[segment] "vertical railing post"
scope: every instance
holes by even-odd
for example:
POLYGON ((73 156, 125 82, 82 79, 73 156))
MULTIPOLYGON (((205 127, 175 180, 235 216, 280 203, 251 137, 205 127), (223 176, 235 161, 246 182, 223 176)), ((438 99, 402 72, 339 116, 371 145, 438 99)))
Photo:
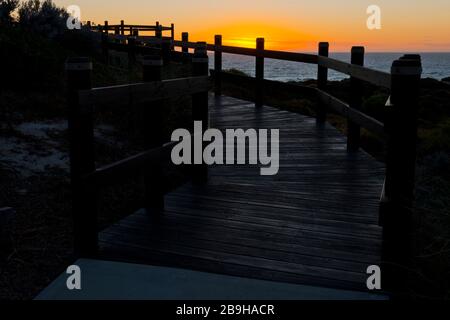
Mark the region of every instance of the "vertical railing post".
MULTIPOLYGON (((192 99, 192 116, 194 121, 201 121, 203 132, 208 129, 209 125, 208 95, 208 91, 193 94, 192 99)), ((207 46, 206 42, 197 42, 194 52, 194 56, 192 60, 193 66, 193 76, 207 76, 209 67, 208 63, 207 46)), ((206 183, 208 176, 208 169, 206 164, 202 164, 200 165, 194 165, 193 174, 193 179, 194 183, 206 183)), ((203 160, 203 147, 200 154, 202 155, 196 154, 196 150, 194 150, 193 157, 201 157, 203 160)))
MULTIPOLYGON (((357 110, 361 110, 363 92, 363 85, 362 81, 354 77, 350 77, 350 99, 349 103, 350 107, 357 110)), ((348 119, 347 122, 348 133, 347 144, 347 151, 357 151, 360 146, 360 126, 353 122, 348 119)), ((360 46, 354 46, 351 50, 351 63, 355 65, 364 66, 364 55, 365 51, 364 47, 360 46)))
POLYGON ((135 66, 136 60, 136 47, 135 49, 136 43, 136 39, 133 37, 131 36, 127 38, 128 44, 128 63, 129 69, 131 69, 135 66))
POLYGON ((138 37, 139 35, 139 30, 137 29, 133 29, 133 34, 131 34, 135 37, 138 37))
POLYGON ((174 23, 171 23, 171 37, 172 43, 171 50, 174 50, 174 45, 173 45, 175 38, 175 30, 174 23))
POLYGON ((155 37, 159 39, 162 39, 162 25, 161 27, 158 23, 156 26, 155 33, 155 37))
POLYGON ((125 31, 124 20, 121 20, 120 25, 120 33, 121 35, 125 35, 125 31))
POLYGON ((418 120, 418 106, 420 83, 422 69, 420 55, 406 55, 393 62, 391 70, 391 96, 387 105, 385 125, 387 133, 386 176, 385 185, 385 202, 380 213, 380 222, 383 227, 383 238, 382 255, 383 265, 382 269, 386 285, 385 289, 401 294, 406 287, 407 271, 410 266, 412 255, 412 205, 414 197, 415 175, 418 120))
POLYGON ((143 82, 161 81, 162 79, 162 68, 163 64, 162 57, 159 55, 147 55, 143 57, 143 82))
MULTIPOLYGON (((142 117, 143 121, 142 125, 144 136, 144 141, 146 148, 151 149, 160 147, 164 144, 163 105, 163 101, 156 101, 149 104, 143 105, 142 117)), ((164 211, 164 181, 162 171, 161 156, 156 164, 150 168, 144 176, 145 190, 145 206, 148 213, 155 217, 164 211)), ((143 57, 143 82, 162 81, 162 73, 163 61, 160 55, 148 55, 143 57)))
POLYGON ((103 30, 106 35, 108 35, 109 31, 109 28, 108 21, 104 21, 104 28, 103 30))
POLYGON ((186 63, 189 61, 189 50, 187 44, 189 40, 189 36, 188 32, 183 32, 182 35, 182 42, 183 42, 182 46, 183 62, 186 63))
POLYGON ((161 40, 161 47, 162 57, 165 65, 167 65, 170 63, 171 55, 171 51, 172 43, 171 38, 167 37, 163 37, 161 40))
POLYGON ((103 62, 106 64, 110 63, 109 62, 109 52, 108 43, 109 39, 108 38, 108 34, 103 30, 102 29, 101 38, 101 45, 103 62))
POLYGON ((260 108, 263 104, 263 94, 264 72, 264 49, 265 43, 264 38, 256 38, 256 55, 255 78, 255 106, 260 108))
POLYGON ((114 29, 114 34, 116 35, 120 35, 120 27, 119 26, 115 26, 114 29))
POLYGON ((92 21, 87 21, 87 29, 90 30, 91 30, 92 25, 91 22, 92 21))
MULTIPOLYGON (((328 74, 328 68, 318 65, 317 85, 318 89, 323 90, 325 90, 327 86, 328 74)), ((320 104, 317 111, 317 117, 316 119, 317 123, 323 123, 326 119, 326 107, 324 104, 320 104)), ((327 42, 320 42, 318 48, 318 55, 321 56, 328 57, 329 53, 329 43, 327 42)))
POLYGON ((187 43, 189 40, 189 36, 188 32, 183 32, 182 35, 182 40, 183 44, 182 47, 182 51, 183 53, 187 53, 189 52, 188 48, 187 43))
POLYGON ((221 95, 222 89, 221 77, 222 67, 222 36, 220 35, 215 35, 215 46, 214 48, 215 52, 214 61, 215 79, 214 77, 215 83, 215 95, 216 97, 221 95))
POLYGON ((87 90, 92 88, 91 80, 92 64, 89 58, 69 58, 66 63, 67 84, 68 96, 68 127, 70 146, 70 168, 72 199, 72 205, 74 224, 74 246, 76 255, 81 256, 94 256, 97 252, 98 241, 97 218, 97 203, 96 190, 92 187, 83 183, 82 177, 95 171, 93 118, 91 110, 82 110, 79 104, 78 95, 79 90, 87 90))
POLYGON ((157 22, 156 20, 155 25, 155 36, 156 38, 160 38, 161 40, 162 36, 162 31, 161 27, 158 20, 157 22))

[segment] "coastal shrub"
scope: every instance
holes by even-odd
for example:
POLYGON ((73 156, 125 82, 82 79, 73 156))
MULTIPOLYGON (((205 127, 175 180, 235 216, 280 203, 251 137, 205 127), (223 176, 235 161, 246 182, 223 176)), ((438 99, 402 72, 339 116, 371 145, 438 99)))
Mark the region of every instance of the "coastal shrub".
POLYGON ((42 2, 38 0, 28 0, 20 5, 18 12, 19 17, 18 19, 19 23, 22 27, 47 37, 54 38, 63 34, 66 30, 66 22, 69 16, 68 12, 63 8, 58 7, 50 0, 46 0, 42 2))
POLYGON ((42 36, 26 32, 19 28, 12 28, 10 29, 0 29, 0 37, 2 44, 2 50, 0 50, 0 57, 3 62, 2 71, 8 81, 4 83, 4 87, 20 91, 41 90, 58 88, 62 87, 63 65, 66 55, 65 50, 58 44, 42 36))
POLYGON ((384 122, 384 112, 385 108, 384 107, 386 103, 388 96, 385 94, 381 93, 377 93, 368 97, 363 101, 362 110, 369 115, 383 122, 384 122))
POLYGON ((450 118, 448 118, 431 128, 423 128, 419 129, 419 133, 420 143, 419 153, 424 155, 429 154, 440 151, 450 153, 450 118))
POLYGON ((248 74, 240 70, 233 68, 226 70, 223 71, 228 72, 235 75, 244 76, 249 76, 248 74))
POLYGON ((19 0, 0 0, 0 25, 7 25, 11 24, 14 19, 12 15, 13 15, 13 12, 17 9, 19 4, 19 0))

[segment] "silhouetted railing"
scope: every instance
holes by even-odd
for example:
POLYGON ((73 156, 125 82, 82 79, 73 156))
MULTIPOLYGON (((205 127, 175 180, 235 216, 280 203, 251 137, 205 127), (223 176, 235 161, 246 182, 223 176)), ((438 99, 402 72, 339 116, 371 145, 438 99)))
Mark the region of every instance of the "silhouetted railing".
MULTIPOLYGON (((246 48, 222 45, 222 35, 215 35, 215 44, 206 44, 206 50, 214 52, 215 58, 214 70, 211 70, 214 80, 214 90, 216 95, 222 95, 222 80, 226 78, 240 84, 252 83, 255 91, 254 98, 256 107, 263 106, 265 88, 274 87, 280 90, 296 91, 315 96, 320 103, 316 113, 318 124, 325 122, 328 111, 332 110, 347 118, 347 148, 349 152, 357 151, 360 147, 361 126, 385 139, 387 147, 386 158, 386 178, 381 197, 380 222, 384 227, 383 260, 391 262, 384 266, 387 283, 394 283, 393 279, 401 276, 402 271, 392 266, 402 264, 410 257, 411 207, 413 199, 416 154, 418 97, 421 74, 421 59, 419 55, 405 55, 393 62, 390 73, 379 71, 364 67, 364 47, 351 47, 351 64, 328 57, 330 45, 326 42, 319 43, 318 54, 310 54, 269 50, 264 49, 264 38, 256 38, 256 48, 246 48), (317 84, 316 88, 277 82, 264 79, 264 62, 266 58, 317 65, 317 84), (383 123, 364 113, 361 108, 363 99, 362 82, 367 82, 390 90, 390 97, 386 104, 385 122, 383 123), (255 77, 230 74, 222 70, 222 53, 255 56, 255 77), (330 69, 350 76, 350 98, 348 104, 327 92, 328 75, 330 69)), ((134 26, 109 26, 107 23, 97 31, 105 30, 102 40, 106 60, 110 49, 129 52, 129 62, 134 63, 136 54, 158 53, 166 60, 189 62, 193 59, 188 49, 196 48, 197 43, 189 42, 189 36, 187 32, 182 33, 182 41, 174 40, 174 31, 173 24, 171 37, 162 37, 163 26, 155 27, 155 37, 143 37, 132 31, 134 26), (123 30, 129 27, 131 36, 125 37, 123 30), (115 30, 114 35, 109 34, 109 30, 115 30), (182 51, 175 51, 174 47, 179 47, 182 51)))
POLYGON ((170 27, 163 26, 156 22, 155 25, 137 25, 125 24, 123 19, 120 24, 110 25, 108 21, 105 21, 103 25, 94 25, 89 21, 87 22, 86 27, 91 30, 100 32, 108 34, 111 32, 116 35, 120 35, 125 36, 128 32, 128 36, 138 36, 140 32, 154 32, 155 37, 161 37, 164 31, 170 31, 172 40, 174 38, 175 28, 173 22, 170 27))
MULTIPOLYGON (((251 79, 255 86, 255 106, 261 106, 264 101, 264 89, 275 82, 264 79, 264 58, 314 64, 318 65, 317 78, 317 87, 313 89, 320 103, 317 112, 317 123, 325 122, 327 110, 332 110, 347 118, 347 151, 352 152, 358 150, 360 146, 361 126, 386 140, 386 176, 380 202, 380 223, 383 227, 383 266, 385 283, 394 291, 400 289, 393 286, 401 287, 405 272, 399 267, 407 265, 411 256, 411 209, 414 195, 419 90, 422 70, 420 56, 408 54, 393 62, 390 73, 379 71, 364 67, 364 47, 351 47, 351 63, 329 58, 329 44, 325 42, 318 43, 318 55, 268 50, 264 50, 264 39, 260 38, 256 39, 256 49, 242 48, 222 45, 222 36, 216 35, 214 44, 210 44, 206 47, 215 54, 214 78, 216 95, 221 94, 223 72, 222 67, 222 53, 226 53, 251 56, 255 56, 255 77, 247 77, 234 75, 227 73, 227 77, 242 80, 234 83, 243 83, 243 78, 251 79), (361 111, 363 95, 362 82, 367 82, 390 90, 390 96, 386 104, 385 123, 379 121, 361 111), (350 76, 350 97, 348 104, 327 92, 328 68, 350 76)), ((184 41, 175 41, 173 45, 190 48, 195 44, 184 41)), ((277 86, 292 91, 292 83, 277 86)), ((303 86, 298 86, 299 91, 311 91, 303 86)))
MULTIPOLYGON (((69 127, 71 180, 73 199, 74 237, 76 254, 83 256, 96 256, 98 245, 97 206, 98 191, 103 187, 109 186, 138 175, 144 175, 146 207, 151 214, 157 214, 164 210, 164 180, 162 176, 162 162, 170 153, 173 143, 164 143, 162 100, 179 96, 192 95, 192 113, 193 121, 202 121, 207 129, 208 119, 208 91, 211 87, 208 72, 208 60, 204 43, 199 43, 195 55, 197 60, 193 62, 193 77, 167 80, 160 80, 163 63, 161 56, 146 56, 143 61, 143 83, 97 88, 91 88, 91 80, 92 64, 88 58, 72 58, 67 61, 66 68, 68 79, 69 127), (106 105, 108 109, 119 101, 129 101, 142 107, 142 112, 145 123, 144 133, 144 143, 148 150, 100 168, 96 168, 94 153, 94 115, 106 105)), ((193 179, 199 182, 206 180, 207 169, 205 165, 194 167, 193 179)))

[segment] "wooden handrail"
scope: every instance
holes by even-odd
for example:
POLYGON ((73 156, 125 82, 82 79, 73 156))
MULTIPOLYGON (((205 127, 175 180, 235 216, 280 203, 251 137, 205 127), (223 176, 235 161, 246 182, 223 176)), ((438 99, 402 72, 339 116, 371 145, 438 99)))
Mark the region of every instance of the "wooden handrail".
MULTIPOLYGON (((160 129, 158 133, 150 134, 148 128, 154 129, 163 121, 160 110, 161 104, 154 101, 185 95, 192 95, 192 118, 208 124, 208 92, 211 87, 205 44, 199 42, 193 63, 194 77, 159 81, 163 64, 163 56, 145 56, 143 63, 143 83, 96 88, 91 89, 92 62, 87 58, 69 58, 66 64, 68 84, 68 101, 71 177, 71 185, 73 200, 75 253, 81 256, 90 257, 96 255, 98 250, 97 202, 99 187, 104 186, 140 173, 144 174, 146 208, 150 214, 157 214, 164 209, 164 194, 160 187, 163 180, 162 175, 161 159, 173 148, 174 143, 162 144, 159 134, 163 135, 160 129), (143 108, 143 117, 148 120, 147 127, 143 130, 147 151, 100 168, 96 170, 94 151, 94 106, 114 104, 121 100, 138 104, 143 108)), ((202 166, 201 179, 207 178, 207 168, 202 166)))
MULTIPOLYGON (((370 131, 385 139, 386 137, 385 127, 383 123, 367 115, 360 111, 350 107, 347 103, 320 89, 302 85, 278 82, 279 81, 264 80, 264 86, 267 88, 272 88, 276 84, 278 88, 292 92, 298 92, 304 95, 309 95, 312 97, 317 97, 319 101, 336 112, 370 131)), ((221 75, 223 79, 227 79, 242 83, 256 82, 255 77, 241 75, 237 75, 227 72, 222 71, 221 75)), ((217 72, 210 70, 213 77, 217 77, 217 72)))
MULTIPOLYGON (((88 254, 94 252, 97 243, 95 223, 91 217, 95 209, 95 190, 78 188, 80 177, 85 174, 83 181, 90 181, 92 185, 105 185, 117 179, 141 172, 147 164, 151 164, 172 147, 171 143, 147 151, 96 170, 92 151, 93 129, 92 113, 94 105, 109 105, 121 100, 144 103, 184 94, 193 96, 193 119, 208 122, 208 89, 212 87, 208 73, 208 61, 207 50, 215 52, 217 74, 222 80, 222 52, 255 57, 255 77, 239 76, 242 83, 249 79, 255 87, 256 106, 264 105, 264 90, 276 83, 264 79, 264 58, 317 64, 317 88, 298 86, 298 91, 312 92, 319 102, 316 118, 320 126, 326 119, 327 109, 331 109, 348 119, 348 142, 347 149, 350 153, 359 149, 360 126, 386 139, 386 179, 384 184, 380 212, 383 228, 383 267, 387 284, 402 276, 405 271, 396 267, 406 263, 410 254, 407 249, 411 222, 410 208, 413 201, 415 170, 419 92, 422 69, 420 56, 408 54, 393 62, 390 73, 364 67, 364 47, 352 47, 352 63, 340 61, 329 57, 329 43, 323 42, 319 43, 317 55, 264 49, 264 38, 256 40, 256 49, 222 45, 222 36, 216 35, 214 44, 188 42, 188 33, 183 33, 182 41, 173 40, 174 27, 164 29, 157 23, 155 35, 161 41, 157 44, 165 64, 173 57, 181 57, 183 62, 189 62, 191 55, 187 50, 194 47, 193 72, 198 77, 83 90, 90 88, 90 64, 85 61, 73 61, 69 69, 74 74, 69 78, 70 108, 72 115, 70 130, 72 138, 71 149, 71 168, 75 199, 89 199, 82 203, 78 201, 76 209, 81 212, 75 227, 77 248, 88 254), (385 124, 362 112, 362 81, 389 89, 391 96, 386 105, 385 124), (328 93, 328 69, 330 69, 350 76, 350 96, 348 104, 328 93), (161 30, 172 30, 170 41, 162 36, 161 30), (182 48, 182 52, 171 52, 175 46, 182 48), (89 226, 87 230, 81 227, 83 223, 89 226)), ((138 33, 129 25, 111 26, 105 21, 104 30, 115 29, 117 39, 123 39, 125 27, 129 27, 131 36, 126 45, 114 43, 119 48, 127 48, 130 60, 135 60, 137 53, 155 47, 136 44, 138 33)), ((108 32, 102 32, 103 53, 107 62, 108 32)), ((196 168, 195 177, 206 177, 207 170, 196 168)), ((221 88, 220 79, 215 78, 215 93, 220 96, 221 88)), ((297 92, 295 86, 278 82, 281 87, 297 92)))
MULTIPOLYGON (((263 57, 266 58, 281 60, 296 62, 301 62, 306 63, 317 64, 317 55, 301 53, 281 51, 269 50, 264 50, 263 57)), ((227 46, 221 45, 221 52, 226 53, 242 55, 251 56, 256 56, 257 54, 256 49, 252 48, 248 48, 232 46, 227 46)), ((177 40, 174 40, 174 47, 181 47, 194 48, 196 43, 192 42, 185 42, 177 40)), ((215 51, 215 44, 207 44, 207 51, 215 51)))
MULTIPOLYGON (((382 87, 389 88, 391 83, 390 74, 385 72, 380 71, 348 63, 331 58, 312 54, 290 52, 271 50, 264 50, 263 55, 264 58, 274 59, 288 61, 315 64, 340 72, 382 87)), ((221 46, 221 52, 226 53, 251 56, 256 56, 257 54, 256 49, 231 46, 221 46)), ((186 42, 175 40, 173 46, 180 47, 194 48, 196 43, 190 42, 186 42)), ((207 44, 207 51, 215 51, 215 44, 207 44)))
POLYGON ((115 31, 113 30, 117 27, 132 28, 135 30, 146 31, 154 31, 158 29, 159 28, 164 31, 168 31, 172 30, 172 27, 159 26, 145 25, 131 25, 123 24, 125 25, 117 24, 115 25, 111 25, 105 26, 103 25, 91 26, 91 29, 96 30, 103 30, 103 32, 106 28, 108 31, 115 31))
POLYGON ((319 56, 318 59, 318 65, 352 76, 358 79, 366 81, 375 85, 382 86, 380 87, 390 88, 391 82, 391 75, 388 73, 364 67, 348 63, 327 57, 319 56))
POLYGON ((383 123, 367 115, 362 112, 350 107, 348 104, 333 96, 320 89, 316 89, 317 94, 320 101, 341 115, 349 119, 357 124, 378 135, 381 137, 386 138, 385 127, 383 123))
MULTIPOLYGON (((82 177, 84 185, 94 186, 97 188, 119 183, 119 182, 128 180, 141 174, 151 170, 149 167, 157 165, 160 162, 169 158, 173 148, 178 142, 171 141, 164 144, 160 147, 144 151, 132 156, 117 161, 99 168, 92 172, 82 177)), ((191 133, 191 140, 194 141, 198 135, 191 133)))
POLYGON ((93 106, 104 105, 116 104, 119 101, 125 99, 132 99, 133 103, 144 103, 176 96, 185 95, 189 95, 200 92, 208 91, 211 87, 210 78, 207 76, 195 77, 175 79, 144 83, 121 85, 105 87, 95 88, 88 90, 83 90, 79 91, 79 105, 83 112, 90 112, 94 111, 93 106))
POLYGON ((107 165, 99 168, 83 177, 83 183, 90 186, 101 187, 121 182, 139 175, 148 170, 147 168, 154 165, 169 154, 176 142, 169 142, 158 148, 151 149, 107 165))
POLYGON ((263 54, 265 58, 281 60, 296 62, 299 62, 313 64, 317 64, 318 58, 318 56, 314 54, 299 53, 282 51, 266 50, 265 50, 263 54))

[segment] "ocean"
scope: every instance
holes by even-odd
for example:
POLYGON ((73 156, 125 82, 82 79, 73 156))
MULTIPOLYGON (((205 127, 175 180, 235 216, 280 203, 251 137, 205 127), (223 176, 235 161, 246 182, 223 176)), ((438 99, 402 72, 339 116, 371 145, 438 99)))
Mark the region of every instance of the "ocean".
MULTIPOLYGON (((309 79, 315 79, 317 75, 317 65, 269 59, 265 59, 265 79, 281 81, 285 82, 290 81, 301 81, 309 79)), ((440 80, 443 78, 450 77, 450 53, 421 53, 423 68, 423 78, 429 77, 440 80)), ((255 57, 227 54, 223 53, 223 70, 230 69, 237 69, 253 76, 255 72, 255 57)), ((365 53, 365 66, 374 69, 382 71, 389 72, 392 62, 403 55, 402 53, 365 53)), ((330 57, 346 62, 350 62, 350 53, 330 53, 330 57)), ((329 72, 329 80, 342 80, 348 76, 331 70, 329 72)), ((214 54, 210 52, 210 68, 214 67, 214 54)))

